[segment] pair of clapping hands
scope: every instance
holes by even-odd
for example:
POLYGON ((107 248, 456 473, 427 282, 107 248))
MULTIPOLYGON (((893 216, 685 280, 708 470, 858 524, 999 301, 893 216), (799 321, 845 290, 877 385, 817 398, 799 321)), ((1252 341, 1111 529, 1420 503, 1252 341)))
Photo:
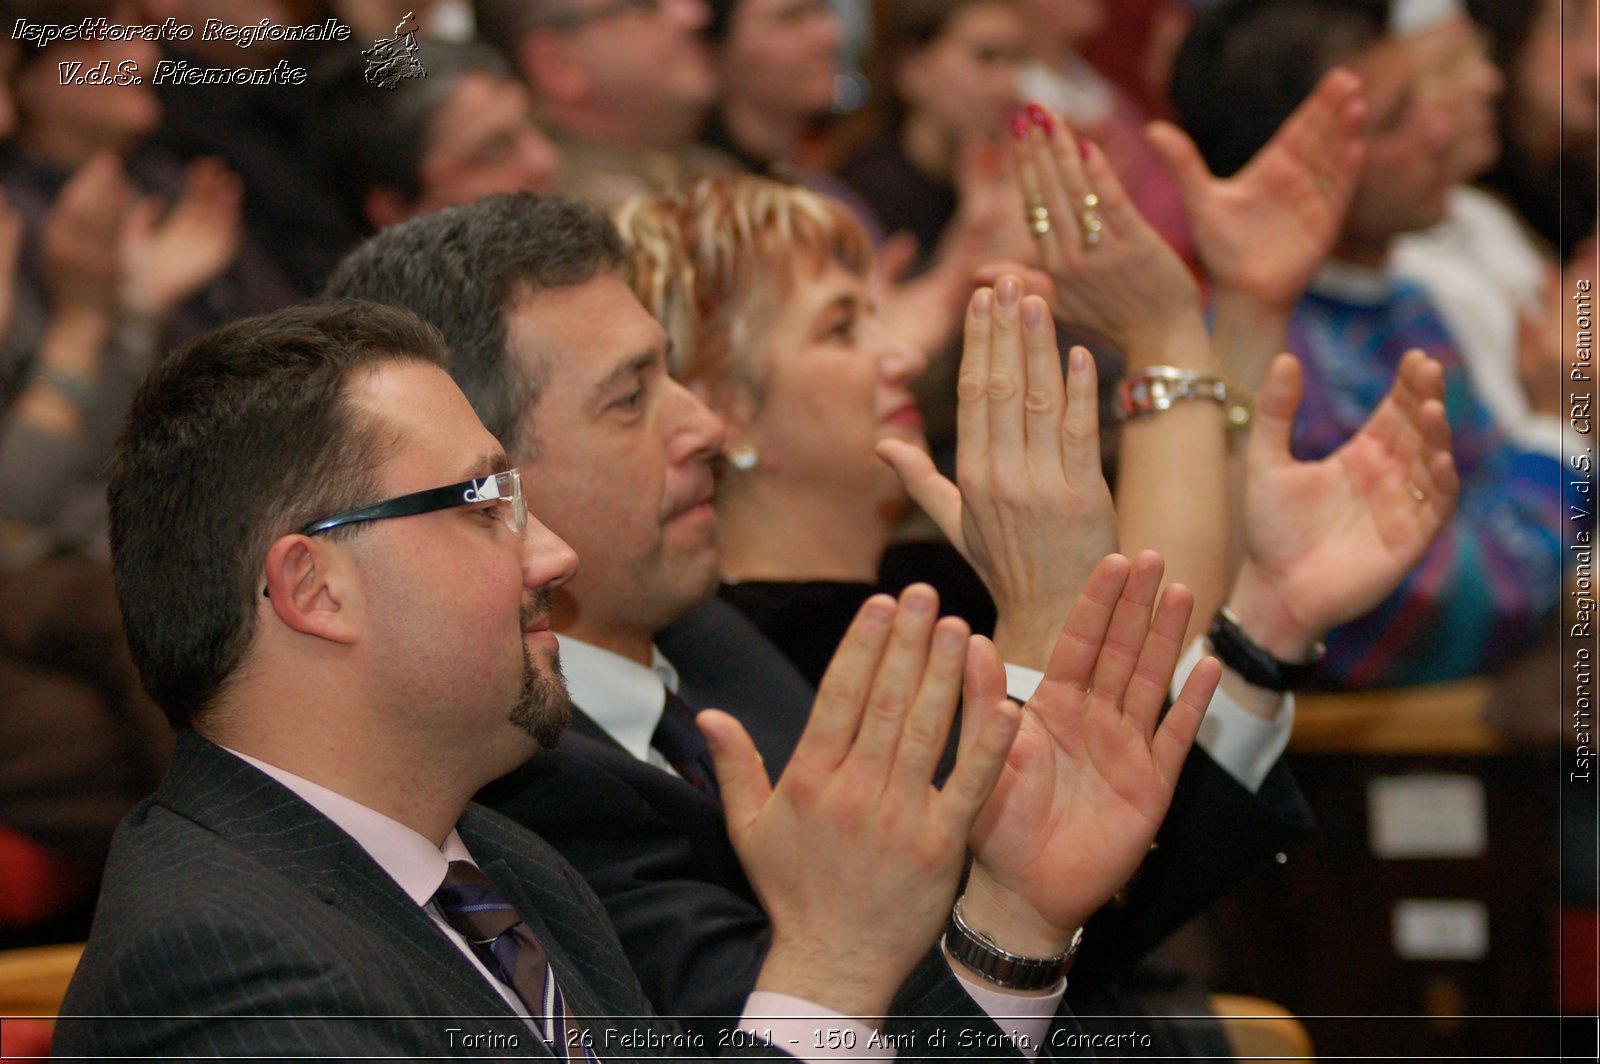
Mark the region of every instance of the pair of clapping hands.
MULTIPOLYGON (((769 788, 752 745, 729 717, 702 717, 722 778, 731 834, 774 923, 774 948, 762 981, 856 1015, 876 1015, 943 925, 966 853, 975 857, 963 902, 967 922, 1010 953, 1050 957, 1128 879, 1154 837, 1221 670, 1209 658, 1191 673, 1171 711, 1157 724, 1191 611, 1191 595, 1179 585, 1160 595, 1160 556, 1119 557, 1110 493, 1100 472, 1095 371, 1086 351, 1073 349, 1064 379, 1053 324, 1058 315, 1147 354, 1196 336, 1200 296, 1187 271, 1132 206, 1102 154, 1048 116, 1016 149, 1023 194, 1055 220, 1038 235, 1049 285, 1024 270, 992 269, 968 305, 959 388, 957 482, 940 475, 924 452, 896 440, 880 443, 880 454, 983 578, 1000 609, 996 637, 1008 660, 1044 665, 1044 683, 1021 709, 1006 699, 999 650, 951 617, 938 622, 931 590, 912 587, 897 604, 881 597, 866 604, 828 672, 807 734, 776 791, 769 788), (965 717, 958 766, 942 790, 930 782, 959 695, 964 695, 965 717), (1096 238, 1086 241, 1078 205, 1094 190, 1096 238)), ((1232 600, 1249 602, 1255 640, 1279 658, 1301 658, 1326 630, 1375 606, 1419 559, 1453 511, 1456 489, 1438 365, 1417 351, 1405 359, 1390 393, 1357 435, 1321 462, 1294 461, 1288 443, 1301 385, 1296 361, 1280 354, 1264 373, 1243 458, 1242 564, 1232 600)), ((1285 313, 1331 245, 1360 162, 1359 81, 1336 70, 1244 172, 1229 181, 1213 180, 1175 129, 1154 138, 1179 172, 1207 263, 1267 316, 1285 313), (1279 259, 1264 270, 1241 233, 1275 235, 1279 259)))
MULTIPOLYGON (((180 194, 171 204, 133 192, 120 158, 109 151, 98 153, 81 165, 63 187, 45 219, 41 235, 43 278, 53 314, 118 313, 161 320, 226 269, 236 256, 242 237, 242 183, 217 159, 200 159, 188 165, 180 194)), ((21 244, 22 222, 16 212, 0 202, 0 276, 8 280, 0 289, 0 298, 9 299, 21 244)), ((9 302, 0 308, 0 322, 9 317, 9 302)))
MULTIPOLYGON (((1008 701, 998 649, 954 617, 937 621, 933 591, 913 586, 896 603, 880 595, 863 608, 824 679, 806 735, 774 791, 753 746, 733 719, 713 712, 700 717, 718 766, 731 836, 773 924, 773 947, 760 983, 861 1017, 876 1017, 943 926, 966 853, 975 858, 962 903, 968 923, 1010 954, 1052 957, 1135 870, 1158 830, 1222 668, 1209 657, 1191 672, 1167 716, 1159 717, 1182 646, 1193 600, 1180 584, 1159 594, 1162 560, 1150 551, 1133 560, 1104 554, 1088 570, 1032 698, 1020 708, 1008 701), (960 695, 966 708, 957 767, 941 790, 930 783, 960 695)), ((1261 397, 1247 457, 1251 556, 1239 580, 1254 600, 1275 607, 1268 643, 1282 657, 1382 598, 1421 555, 1451 512, 1455 488, 1437 364, 1413 353, 1389 396, 1357 437, 1320 463, 1296 462, 1287 449, 1299 381, 1292 358, 1280 361, 1261 397)), ((1092 362, 1078 348, 1064 383, 1048 314, 1036 296, 1014 302, 1001 291, 978 291, 969 310, 963 374, 962 487, 942 479, 919 451, 881 446, 908 478, 991 584, 1026 591, 1030 572, 1069 585, 1072 530, 1087 527, 1108 536, 1097 498, 1106 491, 1099 473, 1092 362), (1025 483, 1023 492, 989 491, 1010 469, 1025 483), (1051 512, 1083 515, 1081 524, 1049 525, 1051 512)))

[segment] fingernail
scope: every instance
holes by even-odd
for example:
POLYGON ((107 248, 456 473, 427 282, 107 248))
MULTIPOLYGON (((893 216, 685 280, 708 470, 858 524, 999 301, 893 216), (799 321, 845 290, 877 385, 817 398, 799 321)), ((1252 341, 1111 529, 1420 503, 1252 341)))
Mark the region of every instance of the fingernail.
POLYGON ((896 610, 894 601, 885 596, 876 596, 867 602, 864 612, 864 620, 874 624, 885 624, 891 620, 896 610))
POLYGON ((1069 353, 1069 371, 1078 372, 1087 369, 1089 355, 1086 349, 1080 346, 1074 346, 1069 353))
POLYGON ((965 641, 965 637, 959 629, 953 626, 939 628, 936 634, 936 638, 940 647, 945 650, 950 651, 959 650, 965 641))
POLYGON ((1027 116, 1032 123, 1044 129, 1047 134, 1053 134, 1055 126, 1054 120, 1046 110, 1036 103, 1029 103, 1026 108, 1027 116))
POLYGON ((1078 143, 1081 158, 1085 161, 1088 161, 1091 155, 1093 146, 1091 142, 1085 138, 1080 138, 1078 143))
POLYGON ((1031 331, 1038 331, 1042 326, 1044 317, 1042 300, 1034 299, 1027 299, 1022 305, 1022 317, 1025 327, 1031 331))
POLYGON ((972 304, 972 315, 978 319, 986 319, 990 317, 992 307, 993 291, 987 288, 981 288, 975 293, 972 304))
POLYGON ((1020 285, 1014 277, 1005 277, 1000 280, 996 288, 996 294, 999 305, 1008 308, 1016 305, 1020 297, 1020 285))
POLYGON ((1016 140, 1023 143, 1027 140, 1029 129, 1028 115, 1024 111, 1019 111, 1011 118, 1011 130, 1016 140))
POLYGON ((913 585, 905 590, 902 596, 902 606, 913 613, 924 614, 930 612, 934 609, 935 597, 929 589, 923 586, 913 585))

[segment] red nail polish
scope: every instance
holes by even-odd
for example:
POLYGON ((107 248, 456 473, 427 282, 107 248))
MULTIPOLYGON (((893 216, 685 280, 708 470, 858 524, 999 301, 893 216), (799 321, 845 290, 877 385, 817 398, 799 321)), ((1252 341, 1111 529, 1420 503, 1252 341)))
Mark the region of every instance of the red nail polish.
POLYGON ((1054 121, 1050 114, 1038 104, 1029 103, 1026 109, 1028 117, 1032 123, 1044 129, 1047 134, 1053 134, 1055 125, 1054 121))
POLYGON ((1087 139, 1079 139, 1079 145, 1080 155, 1084 161, 1088 161, 1093 151, 1093 144, 1087 139))
POLYGON ((1011 130, 1015 138, 1020 142, 1025 142, 1028 136, 1029 128, 1028 116, 1019 110, 1011 119, 1011 130))

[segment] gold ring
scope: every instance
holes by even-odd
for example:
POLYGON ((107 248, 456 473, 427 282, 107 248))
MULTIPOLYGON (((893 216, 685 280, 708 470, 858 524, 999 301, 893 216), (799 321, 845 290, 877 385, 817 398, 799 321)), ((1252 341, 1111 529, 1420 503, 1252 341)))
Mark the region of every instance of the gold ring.
POLYGON ((1030 230, 1037 237, 1041 237, 1049 233, 1052 228, 1051 216, 1041 200, 1030 201, 1027 218, 1030 230))
POLYGON ((1408 488, 1412 498, 1419 504, 1427 502, 1428 497, 1426 492, 1425 492, 1413 482, 1408 482, 1408 488))

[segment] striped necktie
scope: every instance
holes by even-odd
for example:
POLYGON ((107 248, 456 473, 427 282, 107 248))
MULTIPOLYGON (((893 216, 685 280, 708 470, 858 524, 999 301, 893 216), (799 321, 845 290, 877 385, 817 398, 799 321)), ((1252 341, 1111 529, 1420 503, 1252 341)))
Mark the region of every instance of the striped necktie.
POLYGON ((433 898, 445 920, 466 939, 482 963, 518 995, 554 1055, 562 1061, 598 1061, 578 1021, 570 1014, 545 951, 512 905, 474 864, 460 860, 450 862, 444 881, 433 898))
POLYGON ((694 722, 695 712, 685 699, 663 685, 665 697, 662 715, 651 738, 651 746, 659 752, 682 778, 714 799, 720 798, 714 765, 707 743, 694 722))

